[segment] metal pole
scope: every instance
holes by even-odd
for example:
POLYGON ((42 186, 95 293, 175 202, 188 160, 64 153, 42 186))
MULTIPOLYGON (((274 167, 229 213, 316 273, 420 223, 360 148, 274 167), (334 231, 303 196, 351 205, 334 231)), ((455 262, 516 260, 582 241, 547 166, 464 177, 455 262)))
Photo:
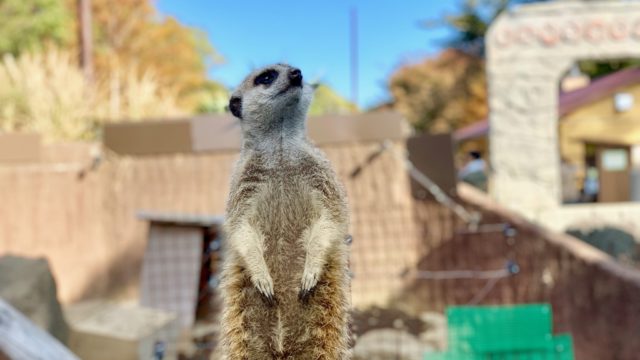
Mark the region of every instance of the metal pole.
POLYGON ((352 7, 350 15, 350 38, 351 72, 351 100, 354 105, 358 106, 358 51, 357 14, 357 9, 352 7))

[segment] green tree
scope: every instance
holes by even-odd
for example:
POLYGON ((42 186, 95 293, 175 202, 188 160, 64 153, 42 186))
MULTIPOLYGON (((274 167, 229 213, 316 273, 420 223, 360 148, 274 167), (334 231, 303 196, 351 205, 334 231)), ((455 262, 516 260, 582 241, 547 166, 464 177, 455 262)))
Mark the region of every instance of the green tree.
MULTIPOLYGON (((452 30, 452 35, 444 41, 445 46, 455 48, 477 56, 484 56, 485 48, 485 36, 490 25, 500 13, 512 7, 529 3, 549 1, 550 0, 464 0, 461 4, 459 10, 453 14, 445 15, 442 19, 426 21, 422 24, 427 28, 444 27, 452 30)), ((640 66, 640 60, 634 59, 618 59, 605 61, 591 60, 580 61, 578 65, 581 71, 593 78, 605 75, 632 66, 640 66)))
POLYGON ((464 0, 461 5, 459 11, 454 14, 445 15, 442 19, 425 21, 423 24, 428 29, 436 27, 445 27, 452 30, 452 34, 445 42, 446 47, 452 47, 466 52, 476 56, 484 56, 485 48, 484 41, 486 33, 490 25, 501 12, 512 6, 527 3, 546 1, 548 0, 464 0))
POLYGON ((616 60, 609 60, 605 61, 591 60, 583 60, 578 62, 578 66, 583 73, 587 75, 591 78, 596 78, 602 76, 630 67, 636 67, 640 66, 640 59, 620 59, 616 60))
MULTIPOLYGON (((208 70, 214 64, 222 60, 205 34, 197 29, 186 26, 173 17, 160 14, 152 0, 92 0, 92 7, 95 67, 97 76, 105 78, 132 68, 148 70, 153 72, 161 86, 176 93, 180 105, 187 111, 201 111, 210 106, 209 101, 219 93, 219 88, 212 85, 212 81, 208 79, 208 70), (206 94, 209 90, 214 93, 206 94)), ((68 10, 75 13, 75 0, 66 0, 68 10)))
POLYGON ((340 95, 327 85, 321 84, 315 89, 314 99, 310 107, 309 114, 313 116, 324 115, 349 114, 357 111, 357 106, 340 95))
POLYGON ((451 131, 486 117, 488 112, 487 102, 486 79, 484 67, 485 37, 490 25, 502 11, 519 4, 546 0, 462 0, 458 11, 435 21, 426 21, 423 25, 428 28, 443 27, 450 29, 452 35, 444 40, 445 50, 435 57, 422 62, 401 67, 389 79, 389 88, 394 100, 394 107, 406 116, 416 130, 427 132, 440 132, 451 131))
POLYGON ((193 93, 194 99, 198 105, 196 111, 201 114, 208 113, 225 113, 229 99, 229 90, 219 83, 212 81, 207 81, 198 91, 193 93))
POLYGON ((36 51, 40 50, 49 43, 58 45, 65 44, 70 40, 71 35, 69 25, 70 17, 64 3, 59 0, 0 0, 0 54, 7 54, 18 55, 26 51, 36 51))

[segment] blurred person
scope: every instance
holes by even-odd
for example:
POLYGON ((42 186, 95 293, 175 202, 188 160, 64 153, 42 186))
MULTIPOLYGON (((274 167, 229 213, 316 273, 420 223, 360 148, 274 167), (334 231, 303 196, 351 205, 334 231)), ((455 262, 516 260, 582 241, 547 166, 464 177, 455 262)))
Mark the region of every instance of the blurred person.
POLYGON ((580 192, 576 183, 577 179, 577 167, 565 158, 561 158, 561 168, 562 190, 562 199, 563 203, 575 203, 580 201, 580 192))
POLYGON ((487 187, 486 163, 479 151, 470 151, 467 156, 467 162, 458 173, 458 179, 468 183, 482 190, 486 191, 487 187))
POLYGON ((583 202, 598 202, 599 186, 599 177, 598 170, 595 166, 591 166, 587 168, 586 174, 583 185, 583 202))

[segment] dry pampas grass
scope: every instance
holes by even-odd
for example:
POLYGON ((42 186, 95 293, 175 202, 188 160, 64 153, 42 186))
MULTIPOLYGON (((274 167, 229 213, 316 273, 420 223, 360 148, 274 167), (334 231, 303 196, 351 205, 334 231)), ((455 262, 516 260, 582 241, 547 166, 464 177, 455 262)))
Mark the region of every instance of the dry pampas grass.
POLYGON ((171 90, 162 88, 157 78, 149 71, 141 72, 133 68, 117 68, 112 73, 90 82, 86 81, 75 57, 70 52, 54 49, 49 49, 41 53, 23 54, 16 58, 11 55, 5 55, 0 64, 0 131, 25 131, 42 133, 48 140, 91 140, 99 136, 99 128, 105 121, 136 120, 184 115, 183 111, 178 107, 175 94, 171 90))

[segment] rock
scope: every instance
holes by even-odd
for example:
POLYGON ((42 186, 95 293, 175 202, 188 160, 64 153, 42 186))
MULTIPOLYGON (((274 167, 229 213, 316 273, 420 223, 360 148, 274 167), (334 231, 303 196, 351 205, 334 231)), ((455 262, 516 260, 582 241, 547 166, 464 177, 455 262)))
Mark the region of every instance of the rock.
POLYGON ((0 299, 0 359, 13 360, 78 360, 80 359, 50 334, 42 329, 35 325, 6 301, 0 299))
POLYGON ((420 314, 420 319, 426 324, 428 328, 446 328, 447 326, 446 321, 446 317, 442 313, 436 312, 424 312, 420 314))
POLYGON ((421 343, 427 346, 435 349, 439 351, 445 351, 447 347, 447 325, 445 316, 443 314, 435 312, 425 312, 420 315, 420 319, 425 323, 426 330, 420 334, 419 338, 421 343))
POLYGON ((47 260, 43 258, 33 259, 14 256, 2 256, 0 260, 0 298, 4 299, 36 325, 50 333, 62 343, 66 343, 68 337, 69 329, 65 321, 61 307, 58 301, 55 281, 51 273, 47 260))
POLYGON ((84 360, 123 360, 154 359, 154 353, 158 351, 164 353, 163 360, 177 360, 177 344, 180 333, 180 327, 177 314, 161 310, 142 307, 134 304, 119 304, 101 301, 92 301, 66 306, 65 313, 71 327, 69 347, 84 360))
POLYGON ((415 336, 403 331, 392 329, 379 329, 369 331, 357 339, 354 349, 354 360, 421 360, 426 352, 431 352, 435 350, 428 346, 423 345, 415 336))

